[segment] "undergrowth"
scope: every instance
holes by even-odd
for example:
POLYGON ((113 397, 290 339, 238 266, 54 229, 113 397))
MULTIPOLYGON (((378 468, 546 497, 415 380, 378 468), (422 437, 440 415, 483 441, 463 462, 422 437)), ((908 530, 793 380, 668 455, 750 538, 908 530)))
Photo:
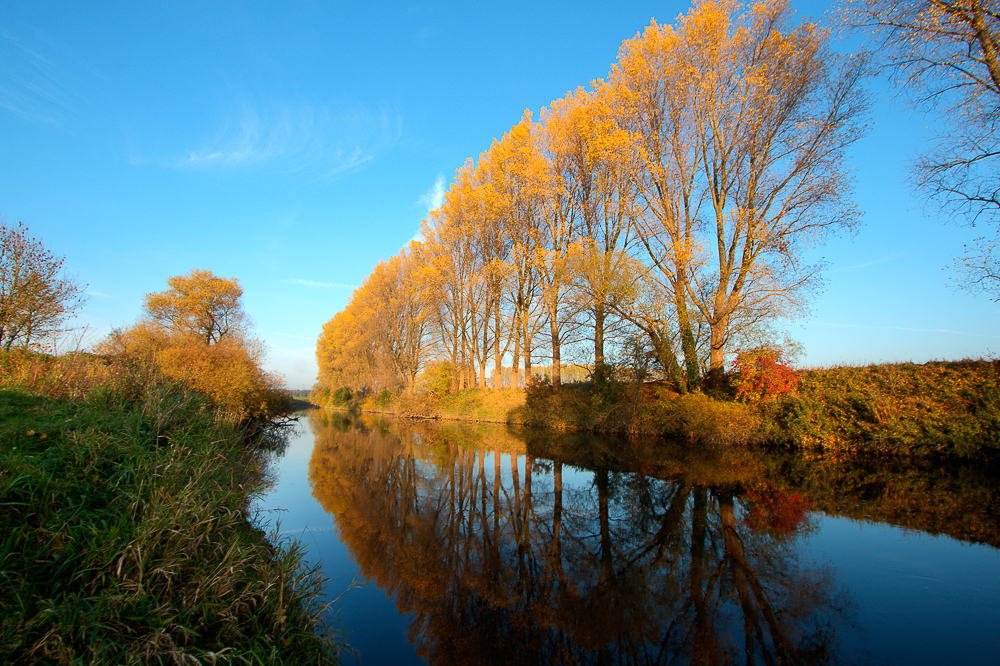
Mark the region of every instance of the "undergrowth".
POLYGON ((439 396, 428 393, 395 396, 391 401, 357 397, 345 403, 345 408, 404 416, 533 425, 551 428, 666 436, 710 444, 771 444, 836 452, 967 458, 995 458, 1000 456, 1000 361, 968 360, 951 362, 909 363, 799 370, 782 380, 785 390, 746 390, 748 378, 733 372, 724 388, 712 393, 678 393, 663 381, 639 384, 611 376, 555 388, 544 381, 533 382, 525 391, 464 390, 439 396))
POLYGON ((265 489, 263 440, 248 440, 245 431, 217 415, 203 396, 129 367, 101 370, 101 380, 88 382, 84 363, 27 377, 0 373, 0 458, 0 662, 61 664, 186 663, 287 664, 336 662, 336 638, 320 625, 319 595, 322 579, 304 563, 299 545, 264 535, 248 515, 254 494, 265 489))
POLYGON ((965 360, 952 362, 886 364, 855 367, 847 366, 801 371, 799 389, 790 396, 763 406, 762 410, 769 423, 772 439, 794 446, 832 451, 865 452, 896 455, 966 457, 994 457, 1000 453, 1000 369, 996 363, 985 360, 965 360))

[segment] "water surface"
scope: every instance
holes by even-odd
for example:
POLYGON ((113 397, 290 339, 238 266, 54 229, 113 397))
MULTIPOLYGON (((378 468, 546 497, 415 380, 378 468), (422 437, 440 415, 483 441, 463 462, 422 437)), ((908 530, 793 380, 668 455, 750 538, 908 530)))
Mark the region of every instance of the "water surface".
POLYGON ((1000 663, 1000 532, 996 471, 982 468, 740 451, 702 451, 653 440, 636 441, 492 426, 373 420, 317 411, 305 416, 276 467, 276 486, 260 502, 261 514, 284 534, 299 539, 329 579, 328 596, 342 595, 334 609, 355 651, 345 662, 369 664, 654 663, 1000 663))

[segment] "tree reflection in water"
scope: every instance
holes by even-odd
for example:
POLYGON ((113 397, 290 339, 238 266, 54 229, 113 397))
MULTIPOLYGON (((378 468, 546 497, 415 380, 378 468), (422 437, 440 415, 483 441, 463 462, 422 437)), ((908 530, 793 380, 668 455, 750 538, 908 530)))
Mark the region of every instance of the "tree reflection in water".
POLYGON ((797 536, 808 524, 762 525, 741 497, 751 477, 735 482, 732 468, 722 465, 714 482, 709 464, 693 474, 662 467, 653 474, 587 463, 578 452, 599 453, 600 446, 562 436, 558 447, 498 428, 453 434, 433 424, 399 427, 349 421, 338 415, 311 415, 316 441, 308 472, 314 496, 335 519, 342 537, 365 576, 393 595, 399 611, 411 613, 410 640, 430 664, 509 663, 826 663, 836 661, 837 632, 851 624, 852 608, 826 567, 804 564, 797 559, 797 536))

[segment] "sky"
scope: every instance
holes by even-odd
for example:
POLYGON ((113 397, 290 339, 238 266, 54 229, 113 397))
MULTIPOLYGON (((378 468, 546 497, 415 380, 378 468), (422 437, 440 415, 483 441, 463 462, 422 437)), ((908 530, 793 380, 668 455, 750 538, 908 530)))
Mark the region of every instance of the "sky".
MULTIPOLYGON (((72 323, 89 343, 140 318, 143 295, 167 289, 167 278, 199 268, 239 280, 255 333, 269 345, 268 368, 282 373, 289 388, 311 388, 316 376, 315 342, 324 323, 336 314, 377 262, 395 254, 412 239, 466 158, 475 157, 518 122, 526 108, 535 113, 568 92, 608 73, 621 45, 655 19, 667 24, 691 6, 685 2, 362 3, 352 2, 68 2, 0 0, 0 217, 8 225, 22 221, 87 286, 88 300, 72 323)), ((802 365, 954 359, 1000 355, 1000 304, 955 289, 953 260, 983 229, 972 229, 927 208, 908 184, 909 166, 940 120, 910 109, 879 81, 873 81, 870 132, 847 154, 863 223, 856 234, 830 240, 811 257, 827 261, 825 289, 814 297, 808 317, 787 324, 788 331, 803 347, 802 365)), ((794 2, 798 13, 823 21, 829 2, 794 2)), ((855 39, 833 44, 845 53, 859 46, 855 39)))

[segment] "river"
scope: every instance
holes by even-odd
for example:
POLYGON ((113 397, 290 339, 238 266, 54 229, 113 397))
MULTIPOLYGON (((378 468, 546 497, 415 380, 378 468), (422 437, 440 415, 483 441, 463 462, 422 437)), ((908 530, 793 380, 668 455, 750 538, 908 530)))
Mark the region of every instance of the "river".
POLYGON ((1000 476, 996 468, 741 450, 702 450, 663 442, 457 423, 389 421, 314 410, 302 415, 283 455, 272 461, 273 488, 257 501, 260 521, 303 543, 308 560, 321 566, 333 604, 329 619, 343 630, 353 651, 343 656, 347 664, 629 664, 746 663, 999 664, 1000 658, 1000 476))

